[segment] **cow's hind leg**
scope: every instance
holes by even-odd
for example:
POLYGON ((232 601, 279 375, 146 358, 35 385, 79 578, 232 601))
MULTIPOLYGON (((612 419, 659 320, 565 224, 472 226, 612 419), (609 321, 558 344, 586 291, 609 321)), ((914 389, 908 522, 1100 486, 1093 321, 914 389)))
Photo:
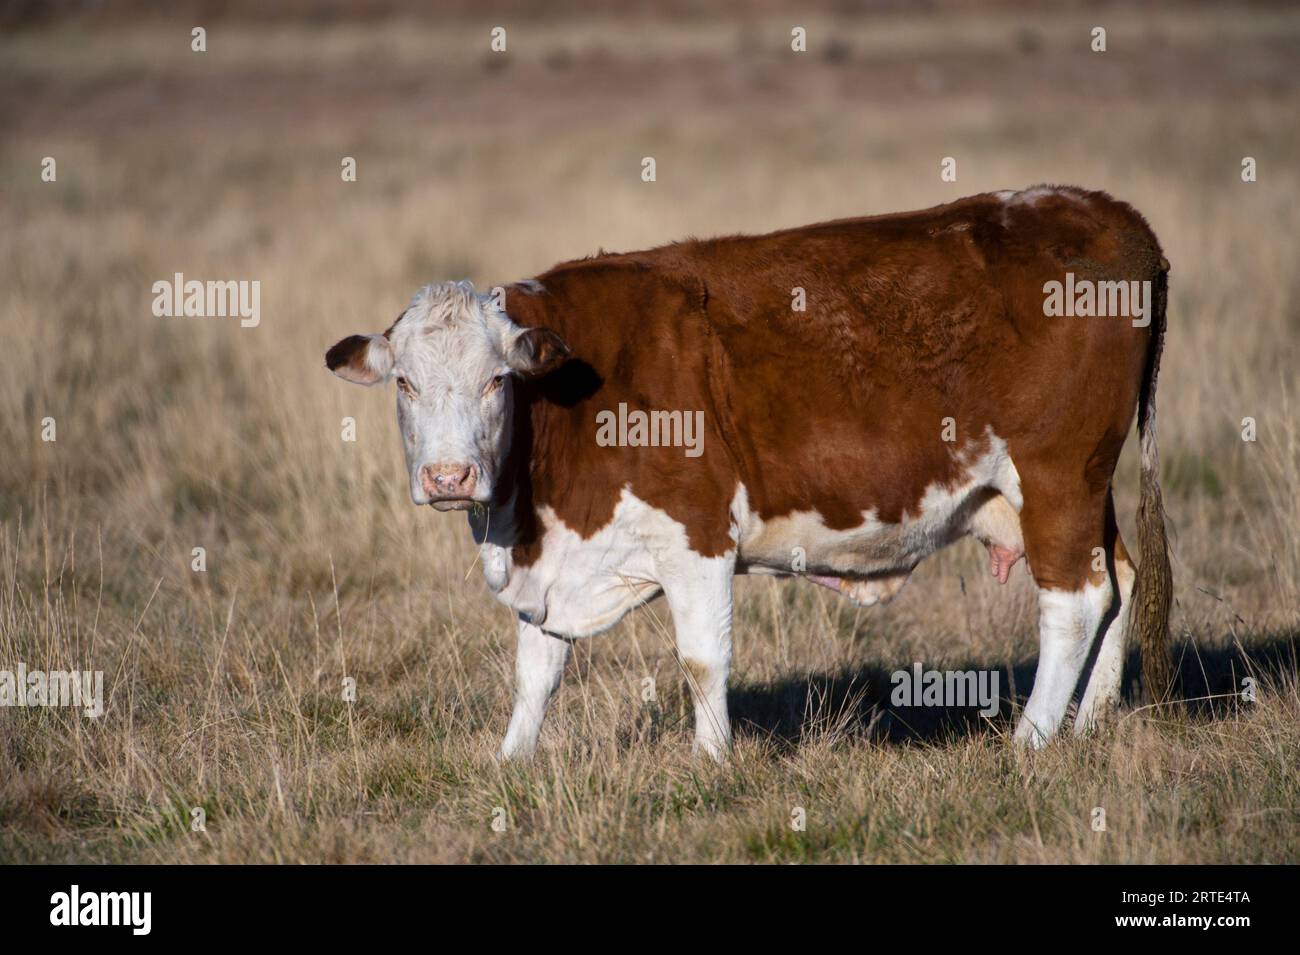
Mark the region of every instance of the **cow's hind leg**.
POLYGON ((1113 497, 1108 495, 1106 517, 1106 539, 1108 568, 1119 599, 1113 603, 1103 622, 1105 630, 1097 648, 1093 664, 1074 724, 1075 733, 1081 735, 1105 720, 1119 702, 1126 645, 1126 637, 1136 570, 1120 536, 1115 519, 1113 497))
POLYGON ((731 736, 726 694, 732 650, 732 580, 735 568, 734 553, 716 557, 704 557, 688 552, 657 561, 660 581, 673 618, 678 652, 694 702, 695 728, 695 749, 721 762, 729 749, 731 736))
POLYGON ((498 755, 502 759, 526 758, 534 752, 548 705, 561 680, 570 650, 570 641, 545 633, 537 627, 521 620, 519 624, 516 663, 515 703, 506 734, 498 755))
POLYGON ((1039 589, 1040 654, 1033 688, 1015 733, 1015 742, 1040 748, 1054 735, 1064 718, 1088 658, 1091 646, 1111 602, 1112 590, 1109 573, 1092 569, 1094 549, 1103 546, 1106 490, 1094 491, 1087 481, 1035 480, 1026 474, 1024 485, 1025 504, 1021 514, 1027 560, 1039 589))

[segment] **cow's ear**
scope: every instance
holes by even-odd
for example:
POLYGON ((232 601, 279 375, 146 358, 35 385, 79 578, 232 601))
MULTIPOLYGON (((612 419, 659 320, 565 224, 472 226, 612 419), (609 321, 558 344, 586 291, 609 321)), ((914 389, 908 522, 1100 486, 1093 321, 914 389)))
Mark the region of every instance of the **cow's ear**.
POLYGON ((351 335, 335 344, 326 354, 326 367, 336 375, 348 381, 365 385, 373 385, 385 380, 392 370, 394 363, 393 349, 385 335, 351 335))
POLYGON ((506 361, 510 368, 522 375, 529 377, 537 377, 545 374, 560 366, 571 354, 569 347, 557 334, 546 328, 534 327, 520 330, 512 339, 507 350, 506 361))

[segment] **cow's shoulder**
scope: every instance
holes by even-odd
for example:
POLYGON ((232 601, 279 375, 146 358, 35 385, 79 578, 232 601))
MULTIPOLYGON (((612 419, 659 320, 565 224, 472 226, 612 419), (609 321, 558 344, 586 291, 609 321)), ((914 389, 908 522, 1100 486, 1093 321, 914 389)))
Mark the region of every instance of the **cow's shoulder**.
POLYGON ((567 263, 506 290, 506 308, 515 323, 548 327, 564 338, 572 353, 567 364, 520 395, 528 411, 518 420, 520 446, 528 453, 531 502, 539 519, 514 549, 518 565, 534 566, 558 545, 544 533, 543 514, 582 540, 590 540, 616 526, 616 509, 626 493, 680 526, 691 550, 711 557, 732 548, 728 505, 737 481, 732 458, 719 425, 710 359, 714 348, 706 314, 708 294, 704 281, 673 256, 643 253, 599 256, 567 263), (648 421, 653 428, 649 445, 636 429, 648 421))

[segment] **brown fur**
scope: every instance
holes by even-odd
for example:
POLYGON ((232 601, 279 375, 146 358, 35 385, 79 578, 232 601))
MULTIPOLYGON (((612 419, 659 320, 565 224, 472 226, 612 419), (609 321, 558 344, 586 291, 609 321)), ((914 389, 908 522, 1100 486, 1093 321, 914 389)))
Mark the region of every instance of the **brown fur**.
POLYGON ((685 657, 681 662, 686 678, 686 682, 693 696, 707 691, 711 687, 714 676, 714 670, 707 665, 685 657))
MULTIPOLYGON (((1028 564, 1041 587, 1077 591, 1089 576, 1092 549, 1104 543, 1109 483, 1144 387, 1160 315, 1144 329, 1121 317, 1045 317, 1043 284, 1073 271, 1078 279, 1162 281, 1163 254, 1153 233, 1138 212, 1102 193, 1060 188, 1028 203, 981 195, 918 212, 837 221, 758 236, 727 237, 566 263, 539 277, 543 290, 508 289, 507 310, 519 324, 550 328, 566 341, 575 358, 526 397, 520 416, 532 503, 552 505, 563 522, 587 536, 608 523, 622 487, 684 524, 693 548, 709 557, 731 549, 729 503, 742 480, 751 506, 764 520, 814 508, 834 530, 858 526, 866 510, 889 523, 915 512, 927 486, 957 481, 964 458, 984 447, 986 427, 1005 440, 1021 477, 1024 505, 1021 515, 1028 564), (675 448, 597 447, 595 415, 621 402, 643 409, 704 409, 706 421, 704 455, 691 460, 675 448), (957 442, 940 440, 945 416, 957 422, 957 442), (806 289, 807 311, 791 310, 793 288, 806 289)), ((514 558, 525 565, 536 558, 537 539, 524 533, 514 558)))

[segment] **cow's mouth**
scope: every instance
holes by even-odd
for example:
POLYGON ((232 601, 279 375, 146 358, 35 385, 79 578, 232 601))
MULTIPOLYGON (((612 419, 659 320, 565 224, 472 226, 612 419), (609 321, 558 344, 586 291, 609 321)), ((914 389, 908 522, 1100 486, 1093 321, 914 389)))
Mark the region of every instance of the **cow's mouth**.
POLYGON ((436 499, 429 502, 432 507, 441 512, 458 511, 465 511, 471 509, 477 502, 471 498, 445 498, 441 499, 436 499))

